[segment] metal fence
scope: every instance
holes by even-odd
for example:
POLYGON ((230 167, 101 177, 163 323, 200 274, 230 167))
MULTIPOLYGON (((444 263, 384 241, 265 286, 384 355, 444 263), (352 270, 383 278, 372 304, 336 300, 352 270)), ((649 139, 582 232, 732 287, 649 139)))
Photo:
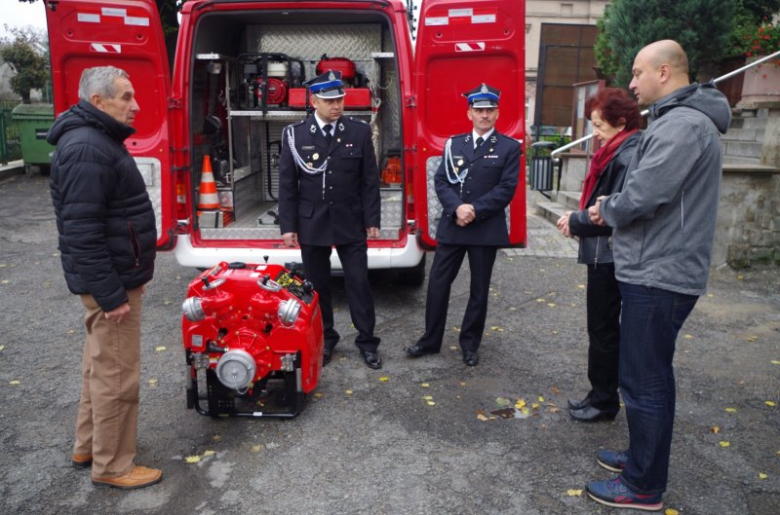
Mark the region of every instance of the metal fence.
POLYGON ((11 161, 22 159, 20 140, 20 130, 18 124, 13 121, 11 115, 12 111, 19 103, 19 101, 11 100, 0 100, 0 165, 4 165, 11 161))

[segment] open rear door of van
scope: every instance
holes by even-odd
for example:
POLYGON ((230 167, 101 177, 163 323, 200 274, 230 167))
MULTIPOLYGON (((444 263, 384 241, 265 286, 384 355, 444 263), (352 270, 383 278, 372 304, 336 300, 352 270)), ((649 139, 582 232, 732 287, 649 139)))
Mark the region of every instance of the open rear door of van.
MULTIPOLYGON (((450 136, 470 132, 473 126, 467 117, 468 105, 462 94, 484 83, 501 90, 499 117, 496 128, 501 133, 518 140, 524 140, 525 72, 525 0, 422 0, 416 43, 415 68, 415 89, 417 100, 417 159, 414 179, 415 211, 423 245, 434 245, 436 228, 441 215, 441 207, 435 192, 433 176, 439 164, 445 143, 450 136)), ((510 242, 511 246, 525 246, 526 240, 525 173, 521 164, 519 186, 507 212, 510 242)))
POLYGON ((83 70, 90 67, 111 65, 126 70, 135 90, 140 110, 133 126, 137 132, 124 143, 134 157, 143 176, 154 207, 157 221, 158 247, 167 249, 174 244, 173 231, 175 222, 173 214, 174 196, 171 170, 168 117, 170 84, 170 74, 161 24, 154 0, 113 1, 109 0, 47 0, 46 5, 51 58, 55 112, 60 114, 78 101, 78 83, 83 70))

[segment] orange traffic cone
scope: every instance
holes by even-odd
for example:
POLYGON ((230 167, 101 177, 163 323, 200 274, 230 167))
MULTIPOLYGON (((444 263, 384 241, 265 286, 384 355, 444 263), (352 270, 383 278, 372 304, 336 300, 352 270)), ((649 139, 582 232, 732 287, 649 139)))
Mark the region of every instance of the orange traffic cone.
POLYGON ((200 184, 198 210, 218 210, 220 206, 216 185, 211 164, 210 158, 207 154, 204 158, 202 169, 202 178, 200 184))

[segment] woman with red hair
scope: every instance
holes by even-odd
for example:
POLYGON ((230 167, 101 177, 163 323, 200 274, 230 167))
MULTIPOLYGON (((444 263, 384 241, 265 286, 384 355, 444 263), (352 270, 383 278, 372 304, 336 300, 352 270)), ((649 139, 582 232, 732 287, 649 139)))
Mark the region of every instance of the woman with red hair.
POLYGON ((591 389, 584 399, 568 401, 572 418, 585 422, 614 419, 619 411, 620 401, 618 391, 618 359, 619 355, 621 296, 616 278, 611 246, 611 228, 591 224, 587 208, 595 204, 598 197, 621 191, 627 169, 635 153, 640 136, 639 130, 642 119, 637 103, 624 89, 605 88, 586 101, 585 108, 586 117, 593 123, 593 137, 603 144, 592 157, 589 171, 584 180, 579 211, 567 212, 557 221, 558 228, 567 237, 577 236, 579 240, 578 262, 587 265, 587 326, 589 339, 588 362, 588 373, 591 389))

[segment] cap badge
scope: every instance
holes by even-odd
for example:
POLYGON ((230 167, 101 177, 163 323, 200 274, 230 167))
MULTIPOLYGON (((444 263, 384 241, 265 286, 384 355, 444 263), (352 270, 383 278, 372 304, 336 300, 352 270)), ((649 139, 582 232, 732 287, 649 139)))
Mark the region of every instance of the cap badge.
POLYGON ((332 71, 329 73, 328 80, 330 81, 334 81, 337 79, 332 71))

